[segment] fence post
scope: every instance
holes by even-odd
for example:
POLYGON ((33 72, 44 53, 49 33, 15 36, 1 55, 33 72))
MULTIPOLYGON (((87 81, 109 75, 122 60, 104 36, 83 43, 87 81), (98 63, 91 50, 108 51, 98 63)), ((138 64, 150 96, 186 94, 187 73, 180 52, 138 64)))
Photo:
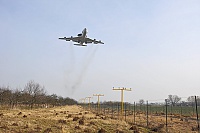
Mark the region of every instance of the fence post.
POLYGON ((108 104, 108 117, 110 113, 110 108, 108 104))
POLYGON ((135 123, 135 101, 134 103, 134 125, 135 123))
POLYGON ((107 105, 108 104, 104 103, 104 109, 103 107, 104 111, 104 115, 106 116, 106 111, 107 105))
POLYGON ((148 100, 147 102, 147 128, 148 126, 148 100))
POLYGON ((166 105, 166 132, 168 132, 167 125, 167 99, 165 99, 166 105))
POLYGON ((99 115, 101 112, 101 107, 103 103, 99 103, 99 115))
POLYGON ((197 122, 198 131, 200 132, 199 130, 200 128, 199 129, 199 124, 198 111, 197 102, 196 97, 195 95, 195 100, 196 110, 197 122))
POLYGON ((125 122, 126 120, 126 115, 127 105, 125 101, 125 111, 124 109, 125 113, 125 122))
POLYGON ((112 101, 112 117, 113 119, 113 114, 114 110, 113 109, 114 103, 112 101))
POLYGON ((171 107, 171 122, 172 120, 172 103, 170 107, 171 107))
POLYGON ((193 114, 193 116, 195 111, 194 110, 194 103, 192 102, 193 114))
POLYGON ((117 107, 118 115, 118 120, 119 118, 119 103, 117 103, 117 107))
POLYGON ((181 111, 181 117, 182 115, 182 102, 180 103, 181 111))
POLYGON ((151 105, 149 105, 150 109, 149 107, 150 111, 150 116, 152 114, 152 110, 151 105))
POLYGON ((99 103, 96 103, 96 111, 98 114, 98 107, 97 104, 99 103))

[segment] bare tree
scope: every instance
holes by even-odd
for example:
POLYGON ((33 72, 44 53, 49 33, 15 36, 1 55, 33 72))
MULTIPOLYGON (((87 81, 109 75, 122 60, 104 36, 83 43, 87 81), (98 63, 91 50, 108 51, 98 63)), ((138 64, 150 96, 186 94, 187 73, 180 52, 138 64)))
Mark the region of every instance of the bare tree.
POLYGON ((20 94, 19 90, 15 89, 17 90, 13 90, 9 89, 9 87, 4 88, 6 87, 1 87, 0 90, 0 103, 5 105, 9 105, 12 109, 16 104, 17 106, 17 101, 19 101, 19 97, 20 95, 19 92, 20 94))
POLYGON ((56 106, 58 103, 58 96, 56 94, 52 94, 50 97, 50 103, 54 106, 56 106))
POLYGON ((193 103, 191 102, 195 102, 195 96, 189 96, 187 99, 187 101, 193 103))
POLYGON ((139 102, 140 105, 143 105, 144 103, 144 99, 140 99, 139 102))
POLYGON ((44 87, 40 87, 42 86, 38 83, 33 82, 35 81, 29 81, 25 87, 24 91, 27 95, 28 93, 27 98, 28 102, 31 107, 32 110, 34 104, 36 104, 39 100, 40 102, 40 96, 45 94, 44 87))
POLYGON ((13 103, 12 107, 17 106, 18 106, 19 103, 22 103, 22 91, 20 89, 16 89, 12 91, 12 95, 13 103))
POLYGON ((144 99, 140 99, 139 102, 140 108, 140 112, 141 110, 141 108, 144 103, 144 99))
POLYGON ((12 101, 11 96, 12 98, 12 93, 10 89, 8 88, 10 87, 2 87, 0 91, 0 94, 1 98, 0 96, 1 102, 1 104, 7 105, 11 105, 12 101))
MULTIPOLYGON (((195 96, 190 96, 187 98, 188 104, 193 106, 193 105, 195 102, 195 96)), ((200 105, 200 97, 198 95, 196 98, 198 106, 200 105)))
POLYGON ((2 105, 6 107, 10 107, 8 106, 12 107, 10 108, 17 107, 17 105, 23 105, 19 107, 24 107, 24 105, 28 105, 32 109, 34 105, 40 106, 43 107, 48 107, 49 105, 54 106, 70 105, 77 104, 77 103, 78 102, 73 99, 66 97, 68 98, 64 98, 61 96, 57 96, 56 94, 48 95, 46 93, 44 89, 40 84, 36 83, 33 81, 29 81, 25 86, 23 90, 24 91, 17 89, 13 90, 8 87, 0 87, 0 105, 2 105))
POLYGON ((3 105, 4 103, 4 93, 5 89, 6 88, 2 87, 0 89, 0 105, 3 105))
POLYGON ((173 105, 171 106, 175 106, 181 99, 181 97, 179 97, 176 95, 168 95, 169 102, 173 105))

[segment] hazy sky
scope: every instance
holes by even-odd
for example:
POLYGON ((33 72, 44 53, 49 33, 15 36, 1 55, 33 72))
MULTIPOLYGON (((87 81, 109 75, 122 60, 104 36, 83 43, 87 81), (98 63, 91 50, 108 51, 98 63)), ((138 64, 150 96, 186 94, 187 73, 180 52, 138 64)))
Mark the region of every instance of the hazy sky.
MULTIPOLYGON (((53 0, 36 0, 32 1, 28 0, 0 0, 0 86, 9 86, 14 89, 19 88, 23 89, 26 83, 31 80, 43 85, 49 94, 56 94, 65 97, 70 97, 77 100, 96 94, 105 94, 100 101, 109 100, 119 101, 121 92, 112 90, 112 87, 123 87, 132 88, 132 92, 125 92, 125 101, 129 102, 138 101, 139 99, 150 100, 165 99, 169 94, 176 95, 183 97, 200 94, 200 0, 194 0, 128 0, 124 1, 108 0, 95 1, 93 0, 68 0, 59 1, 53 0), (85 47, 74 46, 72 42, 66 42, 57 38, 67 36, 65 37, 75 36, 83 30, 83 28, 88 28, 88 37, 103 41, 106 45, 89 45, 85 47)), ((96 96, 91 100, 96 101, 96 96)))

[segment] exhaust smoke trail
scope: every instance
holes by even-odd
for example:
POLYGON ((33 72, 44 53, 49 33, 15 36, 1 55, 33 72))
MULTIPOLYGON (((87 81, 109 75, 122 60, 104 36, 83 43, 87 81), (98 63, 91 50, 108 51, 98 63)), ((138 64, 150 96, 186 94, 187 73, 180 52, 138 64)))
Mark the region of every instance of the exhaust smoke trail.
MULTIPOLYGON (((76 61, 74 53, 73 43, 71 42, 70 41, 69 49, 68 54, 69 52, 68 56, 69 54, 69 63, 67 63, 68 66, 66 71, 65 72, 64 80, 65 86, 65 88, 70 89, 71 87, 71 83, 73 78, 72 77, 73 74, 75 69, 74 70, 75 66, 75 63, 76 61)), ((71 94, 73 93, 71 92, 70 92, 71 94)))
POLYGON ((86 74, 90 64, 92 61, 92 60, 94 57, 98 48, 98 47, 93 48, 92 46, 91 49, 89 47, 87 54, 86 52, 86 57, 84 61, 83 60, 83 64, 80 69, 80 73, 78 77, 75 81, 71 88, 72 90, 72 95, 76 89, 80 86, 82 82, 84 77, 85 77, 86 74))
POLYGON ((89 46, 84 56, 83 57, 82 61, 79 63, 77 68, 76 62, 77 64, 75 56, 73 42, 69 47, 69 63, 66 64, 68 64, 67 69, 65 72, 64 80, 65 86, 65 88, 69 91, 67 92, 71 94, 69 95, 73 95, 75 91, 81 84, 83 80, 92 61, 95 55, 98 48, 97 46, 93 46, 93 44, 90 48, 89 46))

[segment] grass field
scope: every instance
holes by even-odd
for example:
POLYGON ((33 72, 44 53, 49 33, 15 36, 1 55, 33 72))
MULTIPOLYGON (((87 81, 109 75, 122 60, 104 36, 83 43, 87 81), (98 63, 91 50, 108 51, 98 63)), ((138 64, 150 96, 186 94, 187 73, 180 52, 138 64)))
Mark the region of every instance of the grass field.
POLYGON ((130 129, 132 125, 123 121, 115 119, 112 119, 101 114, 97 114, 93 113, 90 111, 83 110, 83 108, 79 106, 73 105, 75 106, 67 106, 50 108, 36 109, 30 110, 22 109, 24 110, 17 109, 13 109, 9 110, 5 109, 4 110, 0 110, 0 132, 3 133, 41 133, 39 132, 46 133, 83 133, 81 132, 92 133, 102 132, 113 133, 118 132, 131 133, 134 131, 132 130, 138 131, 145 132, 146 129, 142 127, 138 128, 139 127, 133 127, 133 129, 130 129))
POLYGON ((164 114, 158 113, 157 114, 153 113, 148 115, 148 124, 147 121, 147 116, 144 112, 140 111, 135 112, 135 120, 133 111, 126 110, 126 116, 121 116, 116 109, 114 110, 106 108, 106 109, 101 108, 99 111, 94 108, 90 110, 76 105, 71 106, 66 106, 50 108, 40 108, 31 110, 27 109, 0 109, 0 132, 5 133, 67 133, 84 133, 82 132, 91 133, 148 133, 152 133, 156 132, 163 133, 167 131, 173 133, 197 133, 196 121, 189 118, 193 118, 179 115, 169 115, 167 128, 166 129, 165 121, 166 119, 164 114))
MULTIPOLYGON (((166 105, 148 106, 148 115, 147 112, 147 107, 146 105, 140 106, 126 105, 123 112, 123 116, 124 117, 120 116, 121 111, 121 107, 119 106, 108 106, 102 105, 100 111, 102 113, 111 117, 118 118, 122 117, 120 118, 128 122, 133 123, 136 125, 144 127, 151 129, 151 131, 154 130, 158 131, 158 129, 162 129, 158 132, 164 131, 173 132, 171 133, 178 132, 182 133, 189 132, 187 133, 194 132, 198 132, 198 124, 195 109, 194 107, 186 106, 167 106, 167 116, 166 113, 166 105)), ((98 111, 97 108, 92 108, 96 111, 98 111)))

